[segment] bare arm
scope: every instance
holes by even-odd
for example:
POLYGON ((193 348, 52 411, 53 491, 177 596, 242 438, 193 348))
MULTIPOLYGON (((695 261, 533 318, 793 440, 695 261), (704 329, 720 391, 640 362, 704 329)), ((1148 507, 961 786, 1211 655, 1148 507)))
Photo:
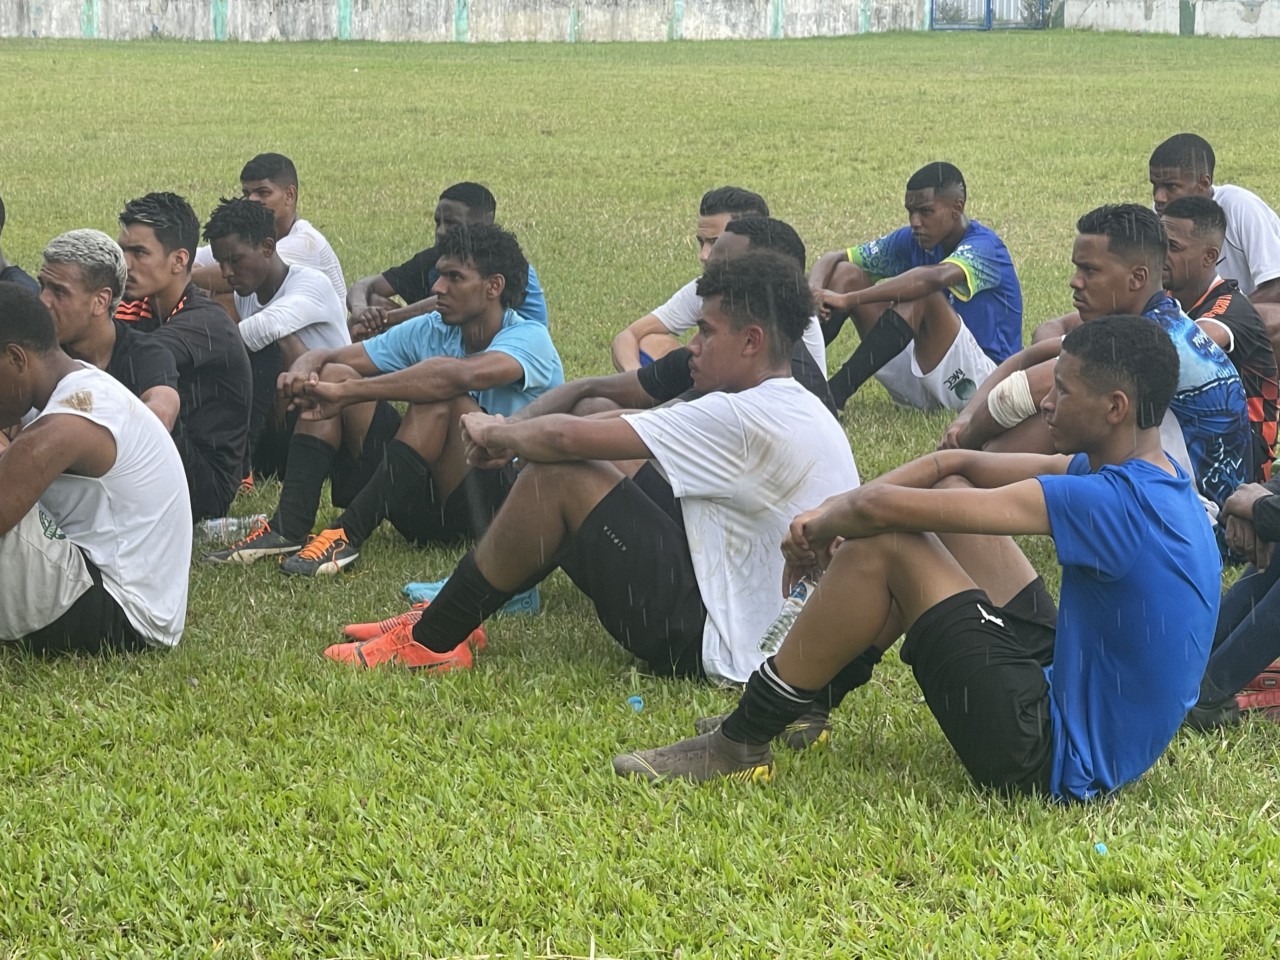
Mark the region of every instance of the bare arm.
POLYGON ((988 412, 988 399, 991 391, 1001 382, 1017 371, 1026 371, 1058 356, 1061 350, 1061 339, 1050 339, 1034 343, 1001 362, 978 387, 974 395, 947 429, 940 444, 942 449, 963 448, 975 450, 1002 430, 988 412))
POLYGON ((811 288, 816 291, 824 289, 829 286, 833 272, 839 264, 848 261, 847 250, 837 250, 823 254, 815 263, 810 272, 809 281, 811 288))
POLYGON ((373 304, 372 295, 388 300, 396 295, 394 290, 381 273, 371 276, 362 278, 356 281, 347 292, 346 299, 346 305, 350 313, 354 317, 361 311, 373 304))
POLYGON ((1273 303, 1280 304, 1280 277, 1268 280, 1257 286, 1249 298, 1254 303, 1273 303))
POLYGON ((0 500, 0 536, 8 533, 31 509, 57 476, 65 472, 90 477, 101 477, 110 470, 116 459, 116 440, 107 428, 74 414, 55 414, 38 419, 25 428, 0 455, 0 488, 5 494, 0 500))
POLYGON ((610 460, 650 459, 652 453, 628 421, 617 417, 582 418, 561 414, 553 414, 514 424, 484 413, 472 413, 462 417, 462 426, 469 443, 478 455, 469 450, 469 461, 515 456, 531 462, 557 462, 595 459, 610 460))
POLYGON ((145 405, 158 417, 168 432, 172 432, 177 421, 180 411, 180 398, 178 392, 171 387, 160 385, 145 391, 140 398, 145 405))
POLYGON ((220 267, 216 265, 194 268, 191 275, 192 281, 196 286, 213 294, 231 294, 231 287, 222 277, 220 267))
POLYGON ((1065 315, 1045 321, 1034 330, 1032 336, 1032 345, 1050 339, 1061 338, 1081 324, 1079 313, 1074 311, 1065 315))
POLYGON ((641 366, 640 355, 640 343, 644 337, 652 335, 670 333, 655 314, 650 313, 630 324, 616 335, 611 344, 611 355, 616 370, 623 373, 636 370, 641 366))
POLYGON ((965 271, 956 263, 945 262, 937 264, 915 267, 896 276, 885 279, 867 288, 842 294, 823 289, 821 295, 822 302, 829 308, 847 310, 863 304, 889 302, 895 303, 920 299, 932 293, 966 283, 965 271))
POLYGON ((624 410, 647 409, 654 405, 654 400, 640 385, 638 374, 634 370, 623 373, 579 379, 553 388, 523 408, 509 419, 512 424, 551 414, 570 413, 579 402, 586 399, 605 399, 615 403, 624 410))

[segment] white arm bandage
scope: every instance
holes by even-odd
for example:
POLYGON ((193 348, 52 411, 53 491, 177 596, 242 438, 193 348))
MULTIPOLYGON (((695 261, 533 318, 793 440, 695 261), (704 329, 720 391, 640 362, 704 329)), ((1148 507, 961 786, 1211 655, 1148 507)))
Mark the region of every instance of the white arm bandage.
POLYGON ((1007 430, 1038 413, 1038 406, 1031 396, 1027 373, 1023 371, 1016 371, 1000 382, 990 392, 987 399, 988 411, 994 420, 1007 430))

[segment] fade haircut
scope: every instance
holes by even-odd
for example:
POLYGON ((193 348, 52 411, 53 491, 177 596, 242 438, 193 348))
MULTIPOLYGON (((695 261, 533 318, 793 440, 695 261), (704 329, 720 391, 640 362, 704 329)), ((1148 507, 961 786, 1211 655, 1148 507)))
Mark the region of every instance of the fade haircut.
POLYGON ((485 214, 491 217, 496 214, 496 199, 490 190, 481 184, 473 182, 459 182, 448 187, 439 195, 439 200, 451 201, 460 203, 474 213, 485 214))
POLYGON ((515 235, 494 224, 472 224, 464 223, 451 228, 436 246, 440 257, 452 257, 471 264, 483 277, 502 275, 506 281, 499 300, 504 309, 512 309, 524 302, 528 278, 529 266, 515 235))
POLYGON ((1185 220, 1192 222, 1194 236, 1201 240, 1210 240, 1220 244, 1224 239, 1227 222, 1225 213, 1219 204, 1211 198, 1199 195, 1183 195, 1169 202, 1164 208, 1162 217, 1185 220))
POLYGON ((803 270, 806 260, 806 248, 798 233, 788 223, 769 217, 752 216, 731 221, 726 225, 725 232, 747 237, 752 248, 770 249, 796 260, 803 270))
POLYGON ((254 246, 260 246, 266 239, 275 237, 274 215, 268 207, 249 198, 221 198, 218 205, 213 211, 203 230, 203 238, 209 242, 233 235, 254 246))
POLYGON ((168 192, 154 192, 128 202, 119 216, 119 223, 124 227, 140 224, 151 228, 166 255, 171 254, 176 250, 183 249, 189 253, 188 269, 194 259, 200 235, 200 226, 198 218, 189 203, 181 196, 168 192))
POLYGON ((123 253, 116 241, 100 230, 85 228, 66 232, 52 239, 42 252, 45 263, 75 266, 79 269, 83 286, 90 292, 106 287, 112 292, 111 311, 118 305, 127 279, 127 269, 123 253))
POLYGON ((768 205, 759 194, 735 186, 725 186, 708 191, 703 195, 699 209, 699 216, 703 217, 727 214, 733 219, 750 216, 769 216, 768 205))
POLYGON ((295 166, 289 158, 279 153, 262 153, 254 157, 245 164, 240 173, 241 183, 246 182, 267 180, 281 187, 298 186, 298 178, 295 166))
POLYGON ((52 317, 37 294, 15 283, 0 281, 0 347, 15 344, 33 353, 46 354, 59 348, 52 317))
POLYGON ((1129 398, 1135 408, 1138 429, 1159 427, 1177 386, 1179 375, 1179 358, 1170 336, 1155 322, 1145 317, 1130 315, 1109 315, 1079 326, 1063 339, 1061 350, 1079 359, 1081 377, 1090 389, 1099 394, 1121 389, 1129 398))
POLYGON ((1122 257, 1130 264, 1145 263, 1154 277, 1158 279, 1162 274, 1168 246, 1167 236, 1159 216, 1151 208, 1136 204, 1106 204, 1087 213, 1079 219, 1076 226, 1079 234, 1104 236, 1108 239, 1107 251, 1122 257))
POLYGON ((1149 168, 1166 169, 1174 169, 1189 173, 1196 177, 1207 174, 1212 181, 1216 159, 1212 146, 1203 138, 1193 133, 1179 133, 1169 138, 1157 146, 1151 155, 1149 162, 1149 168))
POLYGON ((750 324, 758 325, 765 331, 771 362, 782 363, 791 356, 796 342, 801 338, 814 310, 814 300, 802 267, 792 258, 773 250, 749 249, 739 256, 709 261, 696 286, 696 292, 702 299, 719 295, 721 311, 730 319, 732 328, 737 332, 750 324))
POLYGON ((961 171, 955 165, 945 162, 939 161, 930 163, 913 173, 906 185, 906 191, 914 191, 933 189, 938 194, 949 191, 957 192, 962 199, 967 198, 967 187, 961 171))

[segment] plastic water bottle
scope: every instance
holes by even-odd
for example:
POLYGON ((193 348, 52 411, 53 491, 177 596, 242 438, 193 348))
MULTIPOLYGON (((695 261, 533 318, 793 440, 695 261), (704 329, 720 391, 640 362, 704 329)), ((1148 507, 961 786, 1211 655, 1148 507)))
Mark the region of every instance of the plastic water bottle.
POLYGON ((255 530, 260 524, 269 518, 264 514, 242 517, 224 517, 208 519, 196 524, 195 532, 197 541, 230 543, 240 540, 255 530))
POLYGON ((768 656, 776 652, 789 632, 804 605, 812 595, 817 586, 808 576, 799 580, 784 602, 779 614, 765 632, 758 645, 758 650, 768 656))

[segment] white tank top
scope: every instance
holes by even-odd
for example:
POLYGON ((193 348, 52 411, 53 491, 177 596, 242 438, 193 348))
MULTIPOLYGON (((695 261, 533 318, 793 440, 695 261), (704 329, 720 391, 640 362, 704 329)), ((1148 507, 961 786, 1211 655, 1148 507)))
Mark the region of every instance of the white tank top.
POLYGON ((185 623, 193 528, 189 495, 184 471, 176 447, 158 418, 123 386, 104 372, 87 365, 60 380, 47 404, 35 419, 65 414, 80 416, 109 430, 116 442, 116 462, 103 477, 93 478, 61 473, 39 499, 43 509, 101 572, 104 587, 121 607, 134 629, 156 645, 173 646, 179 642, 185 623))

